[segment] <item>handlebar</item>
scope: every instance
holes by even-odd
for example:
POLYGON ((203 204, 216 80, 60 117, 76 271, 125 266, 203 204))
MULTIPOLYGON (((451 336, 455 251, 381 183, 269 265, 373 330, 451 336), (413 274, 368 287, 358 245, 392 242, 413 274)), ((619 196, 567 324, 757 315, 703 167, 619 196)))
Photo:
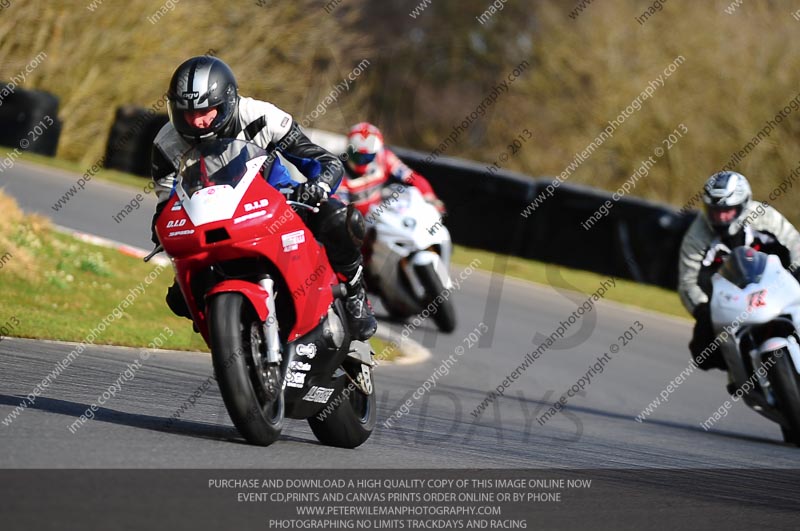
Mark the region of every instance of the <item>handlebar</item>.
POLYGON ((704 266, 708 266, 712 264, 718 256, 724 257, 732 253, 732 250, 726 245, 720 242, 710 247, 705 256, 702 262, 704 266))

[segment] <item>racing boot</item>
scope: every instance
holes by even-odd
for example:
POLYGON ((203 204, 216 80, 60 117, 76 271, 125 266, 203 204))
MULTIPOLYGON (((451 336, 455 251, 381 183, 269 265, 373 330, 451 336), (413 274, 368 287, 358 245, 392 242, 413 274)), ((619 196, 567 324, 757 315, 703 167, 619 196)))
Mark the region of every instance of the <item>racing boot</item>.
POLYGON ((168 289, 166 296, 166 302, 171 311, 178 316, 193 319, 177 281, 174 281, 172 285, 168 289))
POLYGON ((344 305, 347 315, 350 330, 354 339, 365 341, 375 334, 377 327, 377 321, 366 295, 363 277, 363 269, 360 258, 355 264, 339 272, 340 278, 347 284, 347 296, 344 301, 344 305))
POLYGON ((179 317, 184 317, 192 321, 193 330, 195 333, 199 333, 199 329, 192 316, 181 290, 175 279, 173 283, 168 290, 166 297, 166 302, 171 311, 179 317))
POLYGON ((707 303, 700 303, 695 309, 693 313, 696 321, 689 347, 691 358, 695 365, 700 369, 706 371, 713 369, 728 370, 720 348, 719 349, 712 325, 709 304, 707 303))

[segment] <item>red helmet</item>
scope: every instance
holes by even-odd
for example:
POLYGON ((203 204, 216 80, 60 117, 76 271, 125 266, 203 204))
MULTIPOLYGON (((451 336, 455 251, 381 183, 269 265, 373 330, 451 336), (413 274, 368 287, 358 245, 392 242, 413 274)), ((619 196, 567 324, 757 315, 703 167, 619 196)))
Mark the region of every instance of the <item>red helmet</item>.
POLYGON ((383 135, 377 127, 367 122, 362 122, 353 126, 348 133, 347 138, 347 162, 351 169, 358 175, 362 175, 367 172, 368 165, 374 161, 376 156, 383 148, 383 135))

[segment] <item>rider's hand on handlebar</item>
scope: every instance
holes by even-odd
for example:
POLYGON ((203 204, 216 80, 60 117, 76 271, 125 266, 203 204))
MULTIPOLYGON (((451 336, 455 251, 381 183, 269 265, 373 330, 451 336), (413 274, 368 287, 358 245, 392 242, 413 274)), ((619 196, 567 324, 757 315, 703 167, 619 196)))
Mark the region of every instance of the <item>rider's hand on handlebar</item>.
POLYGON ((439 199, 435 197, 431 199, 427 199, 428 202, 436 208, 439 213, 443 216, 446 216, 447 212, 446 208, 443 202, 439 199))
POLYGON ((723 258, 731 253, 731 249, 726 245, 720 242, 718 242, 709 248, 702 262, 703 265, 707 267, 715 263, 721 262, 723 258))
POLYGON ((317 206, 322 203, 327 201, 329 196, 330 190, 325 183, 315 182, 309 182, 299 186, 296 191, 296 201, 312 206, 317 206))

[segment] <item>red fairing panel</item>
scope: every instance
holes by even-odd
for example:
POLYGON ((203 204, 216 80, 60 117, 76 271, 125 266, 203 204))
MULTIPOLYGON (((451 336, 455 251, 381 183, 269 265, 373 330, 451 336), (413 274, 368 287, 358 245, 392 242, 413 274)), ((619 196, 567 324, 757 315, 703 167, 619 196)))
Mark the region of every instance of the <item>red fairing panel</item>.
POLYGON ((248 299, 255 310, 260 320, 265 322, 269 315, 266 302, 269 294, 259 285, 254 283, 241 280, 226 280, 214 286, 206 295, 207 300, 219 293, 232 292, 237 292, 241 293, 248 299))
MULTIPOLYGON (((203 335, 207 338, 207 325, 189 288, 193 275, 217 263, 244 258, 264 257, 276 266, 292 292, 275 296, 292 296, 297 316, 296 324, 289 334, 290 341, 311 331, 325 315, 333 300, 331 286, 339 283, 329 264, 324 248, 319 245, 301 219, 286 203, 283 195, 259 177, 253 181, 231 218, 195 226, 182 207, 176 194, 170 198, 156 224, 157 233, 167 253, 173 258, 178 282, 187 298, 187 302, 203 335)), ((240 291, 250 299, 262 319, 266 319, 266 308, 263 291, 257 284, 242 281, 238 284, 223 284, 241 287, 224 291, 240 291)), ((222 289, 216 286, 213 291, 222 289)))

